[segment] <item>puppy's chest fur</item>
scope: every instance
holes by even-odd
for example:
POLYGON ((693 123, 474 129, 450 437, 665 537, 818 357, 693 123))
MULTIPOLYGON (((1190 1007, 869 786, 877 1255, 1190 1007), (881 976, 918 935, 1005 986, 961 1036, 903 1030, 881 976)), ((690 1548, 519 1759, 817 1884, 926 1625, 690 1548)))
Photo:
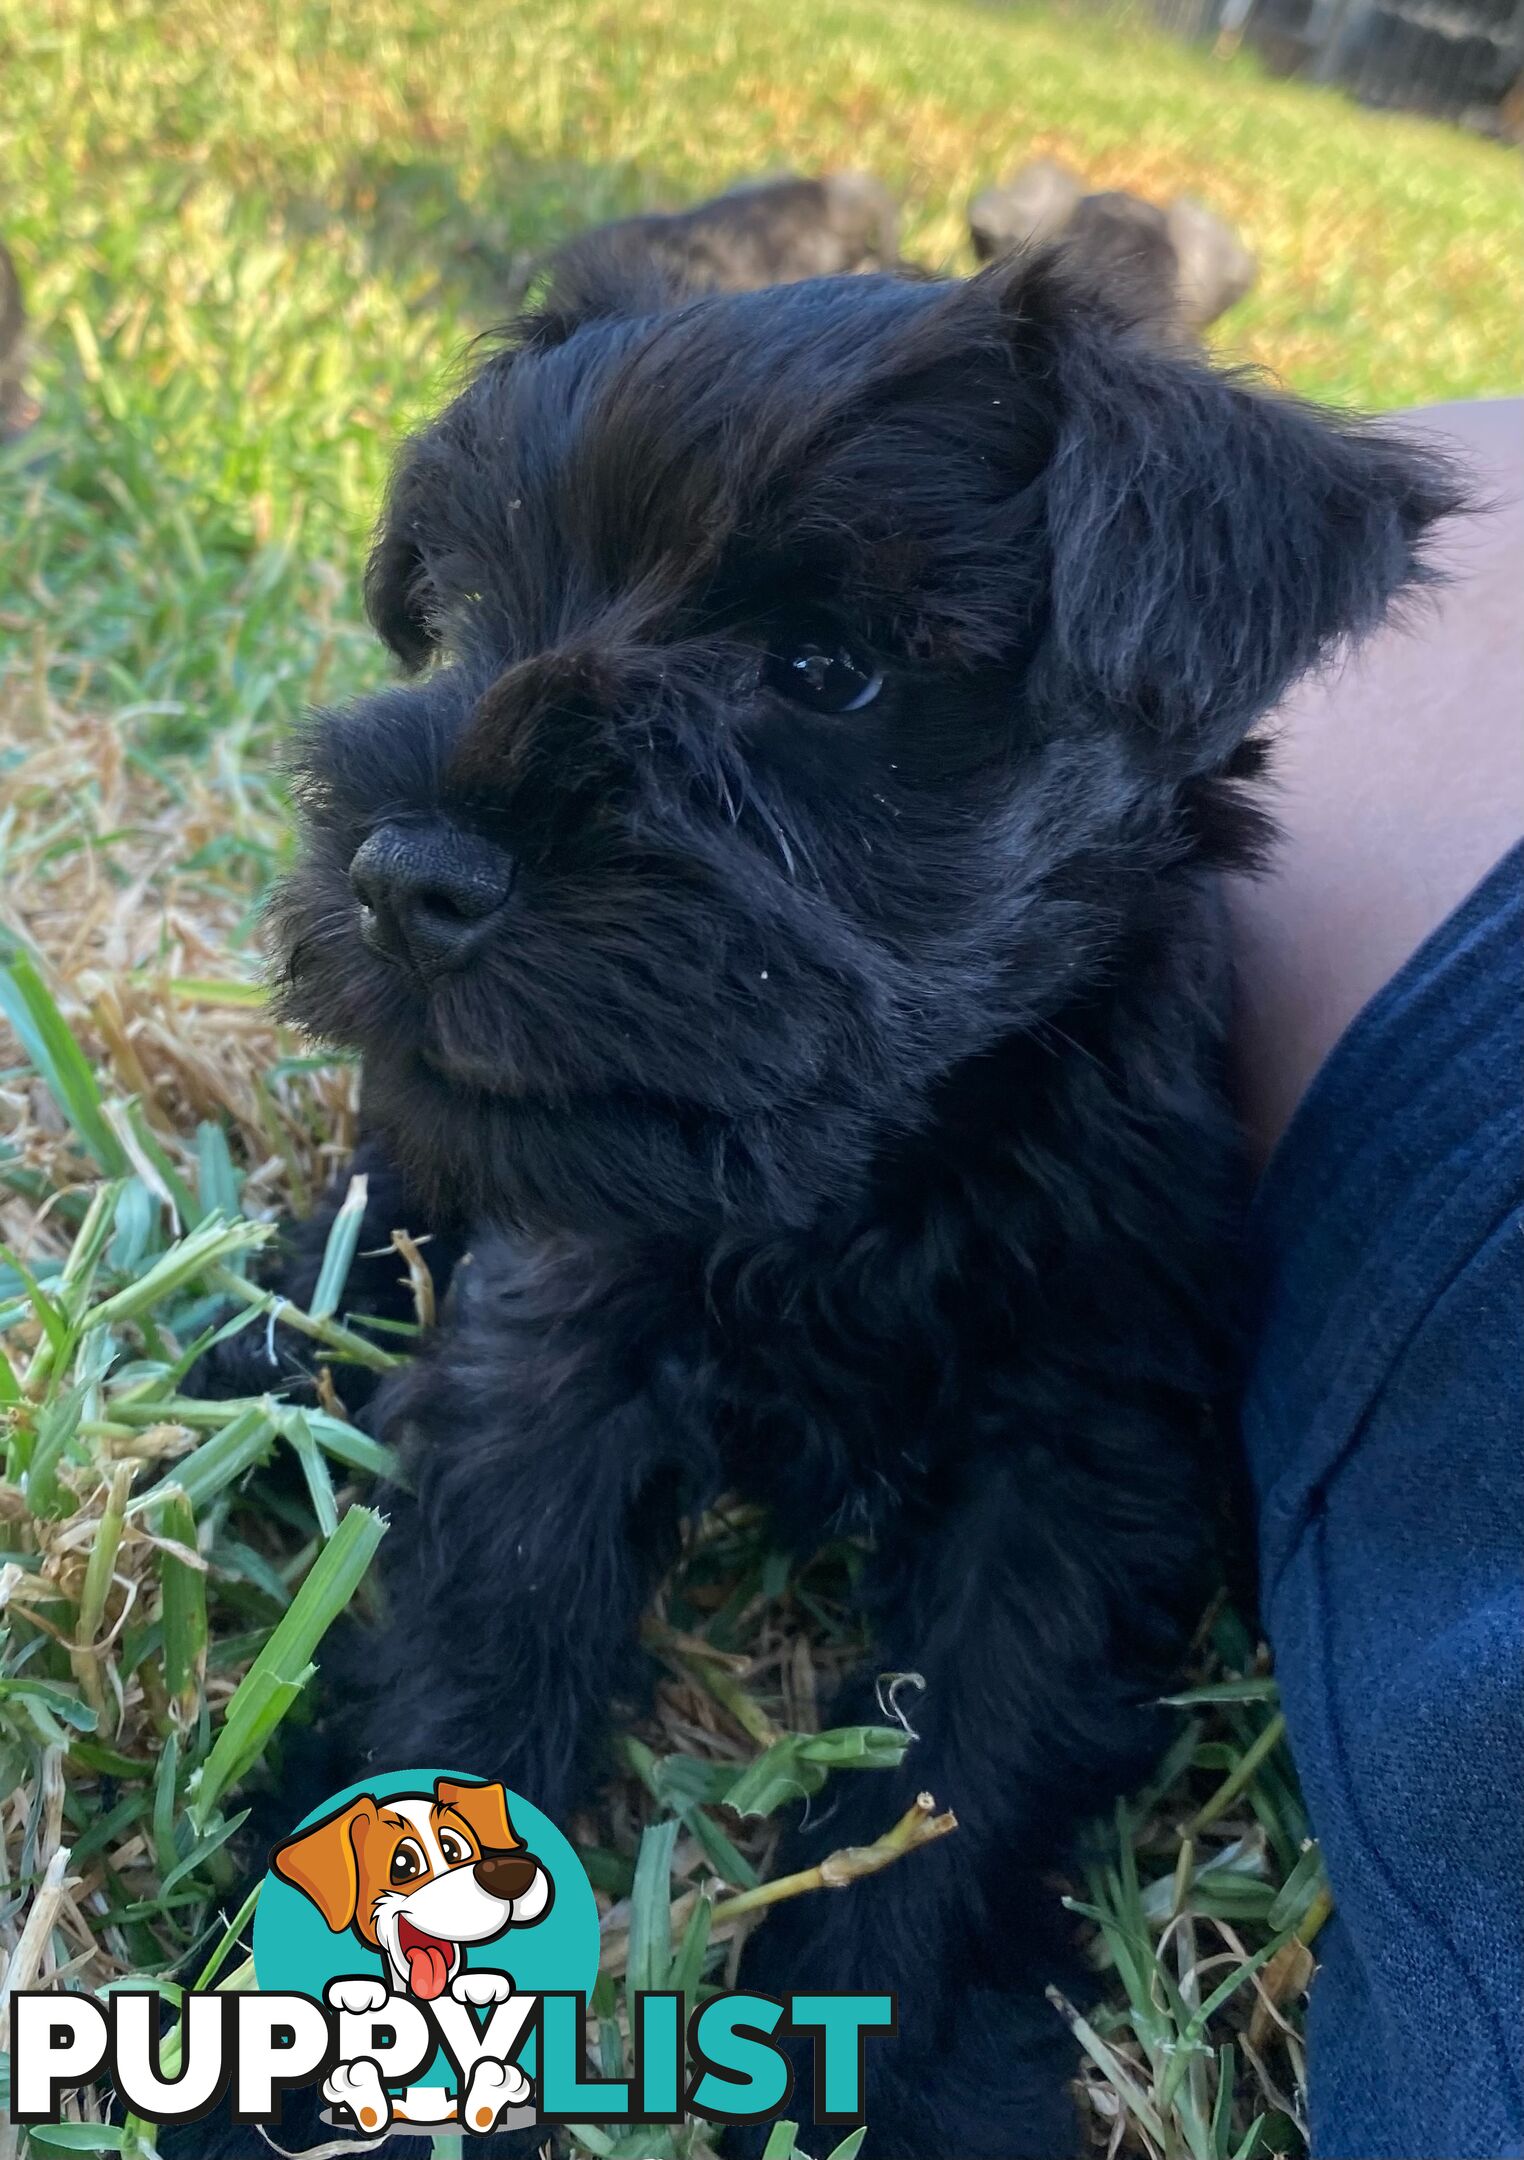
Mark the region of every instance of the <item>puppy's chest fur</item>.
POLYGON ((968 1496, 994 1453, 1037 1480, 1085 1441, 1066 1413, 1078 1398, 1209 1403, 1229 1387, 1234 1359, 1239 1150, 1222 1083, 1219 1026, 1226 990, 1213 885, 1185 886, 1174 929, 1128 951, 1112 991, 1000 1044, 948 1078, 925 1130, 885 1152, 862 1199, 802 1233, 727 1238, 702 1246, 642 1240, 538 1239, 482 1227, 461 1308, 476 1316, 466 1340, 499 1340, 506 1428, 547 1419, 600 1424, 636 1394, 708 1470, 714 1482, 752 1492, 774 1508, 784 1541, 805 1547, 838 1534, 865 1534, 968 1496))

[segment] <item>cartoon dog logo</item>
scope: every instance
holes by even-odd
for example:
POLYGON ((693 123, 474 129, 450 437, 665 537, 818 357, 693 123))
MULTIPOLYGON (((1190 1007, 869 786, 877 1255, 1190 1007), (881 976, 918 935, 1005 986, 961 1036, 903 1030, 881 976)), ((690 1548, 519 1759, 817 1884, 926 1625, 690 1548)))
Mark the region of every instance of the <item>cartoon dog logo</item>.
MULTIPOLYGON (((431 2003, 444 1996, 479 2007, 504 2002, 513 1994, 512 1977, 498 1971, 465 1972, 466 1949, 545 1918, 553 1903, 554 1887, 549 1870, 526 1848, 511 1824, 504 1786, 438 1778, 432 1791, 376 1798, 364 1793, 328 1817, 282 1841, 271 1853, 272 1872, 310 1899, 334 1933, 349 1930, 381 1960, 383 1982, 358 1978, 332 1982, 327 1992, 335 2008, 362 2014, 382 2009, 389 1995, 431 2003)), ((340 2065, 323 2090, 368 2129, 409 2112, 384 2094, 372 2064, 340 2065)), ((529 2096, 528 2082, 512 2064, 495 2076, 501 2090, 466 2097, 473 2129, 479 2100, 495 2108, 529 2096)))

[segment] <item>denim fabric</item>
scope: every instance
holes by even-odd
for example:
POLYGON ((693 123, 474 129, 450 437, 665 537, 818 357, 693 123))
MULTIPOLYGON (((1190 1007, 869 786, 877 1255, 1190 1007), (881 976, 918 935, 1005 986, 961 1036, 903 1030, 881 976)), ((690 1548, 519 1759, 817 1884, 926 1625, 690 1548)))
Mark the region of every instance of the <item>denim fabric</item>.
POLYGON ((1524 2153, 1524 1582, 1524 1174, 1524 848, 1514 850, 1358 1017, 1329 1058, 1273 1159, 1254 1209, 1260 1328, 1245 1401, 1244 1434, 1258 1502, 1263 1605, 1297 1764, 1337 1907, 1320 1937, 1308 2028, 1311 2123, 1315 2160, 1485 2160, 1524 2153))

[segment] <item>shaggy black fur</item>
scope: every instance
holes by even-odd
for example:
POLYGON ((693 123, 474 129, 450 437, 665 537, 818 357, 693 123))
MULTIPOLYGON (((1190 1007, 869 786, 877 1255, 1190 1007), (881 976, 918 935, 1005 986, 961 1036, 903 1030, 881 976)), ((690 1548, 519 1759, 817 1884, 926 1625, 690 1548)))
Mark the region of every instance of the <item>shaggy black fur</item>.
POLYGON ((300 757, 304 852, 274 911, 292 1020, 362 1052, 368 1144, 402 1182, 372 1189, 378 1243, 396 1220, 470 1244, 444 1327, 374 1411, 415 1481, 383 1550, 394 1620, 374 1649, 362 1744, 373 1766, 452 1764, 502 1778, 562 1819, 600 1773, 608 1700, 633 1679, 637 1618, 688 1513, 726 1489, 766 1502, 789 1546, 860 1533, 877 1649, 841 1717, 872 1717, 876 1673, 922 1674, 904 1775, 840 1778, 798 1840, 799 1857, 876 1835, 924 1787, 959 1816, 959 1832, 877 1881, 785 1907, 756 1934, 743 1976, 764 1986, 898 1990, 901 2037, 872 2058, 870 2155, 930 2160, 1071 2153, 1064 2032, 1040 1992, 1063 1964, 1040 1871, 1150 1762, 1168 1731, 1155 1707, 1200 1597, 1215 1402, 1230 1384, 1238 1159, 1220 1074, 1223 977, 1213 879, 1262 842, 1252 727, 1293 678, 1422 579, 1420 540, 1455 492, 1433 457, 1152 348, 1048 259, 941 286, 865 276, 652 308, 650 289, 584 257, 576 291, 527 324, 402 458, 368 579, 372 618, 417 679, 314 721, 300 757))

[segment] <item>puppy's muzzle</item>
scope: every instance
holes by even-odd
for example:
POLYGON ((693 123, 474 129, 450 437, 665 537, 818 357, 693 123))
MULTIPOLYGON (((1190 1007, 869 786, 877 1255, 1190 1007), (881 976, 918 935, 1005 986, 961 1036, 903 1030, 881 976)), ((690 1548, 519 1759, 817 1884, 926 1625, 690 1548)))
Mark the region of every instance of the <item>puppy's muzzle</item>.
POLYGON ((491 842, 438 818, 422 824, 386 823, 373 832, 354 855, 349 868, 349 883, 361 907, 361 935, 371 950, 407 966, 424 978, 465 967, 485 942, 513 887, 515 867, 512 857, 491 842))

